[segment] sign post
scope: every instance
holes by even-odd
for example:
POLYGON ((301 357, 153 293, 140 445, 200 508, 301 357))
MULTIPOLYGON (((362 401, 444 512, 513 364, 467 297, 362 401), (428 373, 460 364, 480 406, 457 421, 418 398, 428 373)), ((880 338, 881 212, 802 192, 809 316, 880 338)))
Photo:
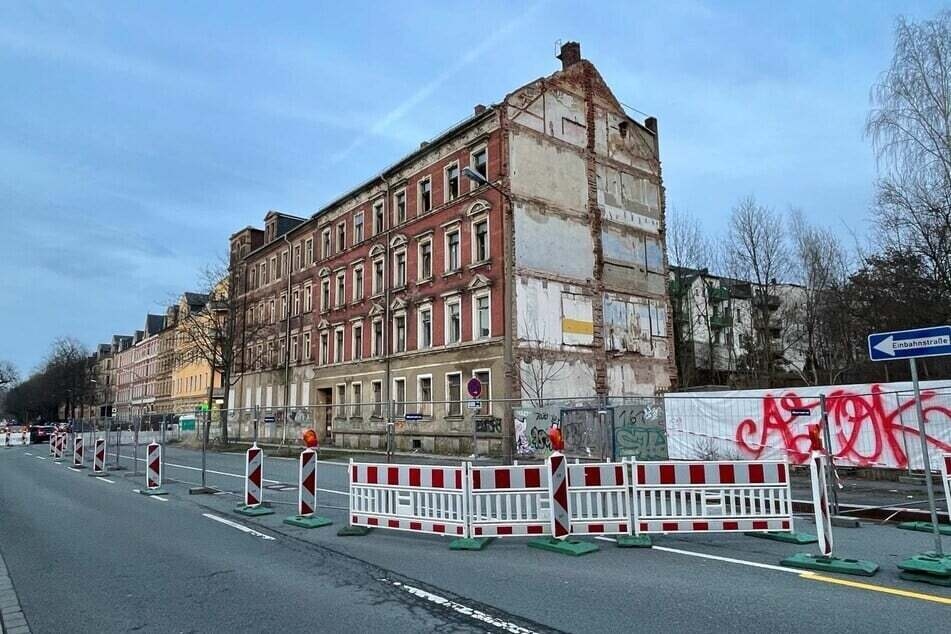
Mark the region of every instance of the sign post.
POLYGON ((916 555, 900 563, 902 578, 944 585, 951 585, 951 557, 945 556, 942 547, 940 528, 938 522, 922 404, 916 362, 917 358, 951 355, 951 325, 870 334, 868 338, 869 353, 871 361, 884 361, 908 358, 914 391, 922 462, 931 518, 931 528, 934 536, 935 552, 916 555))

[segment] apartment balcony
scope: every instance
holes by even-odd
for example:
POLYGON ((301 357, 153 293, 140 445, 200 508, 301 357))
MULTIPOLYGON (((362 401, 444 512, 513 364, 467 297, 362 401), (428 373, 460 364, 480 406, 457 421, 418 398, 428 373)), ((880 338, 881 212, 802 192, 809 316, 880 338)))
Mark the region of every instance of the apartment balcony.
POLYGON ((678 297, 682 296, 687 290, 687 285, 677 280, 670 281, 668 286, 669 290, 671 296, 678 297))
POLYGON ((707 287, 707 293, 709 301, 716 303, 730 300, 730 289, 726 287, 707 287))
POLYGON ((710 324, 711 328, 717 329, 730 328, 733 324, 733 318, 729 315, 724 314, 722 315, 715 315, 711 316, 710 320, 710 324))
POLYGON ((762 308, 765 302, 766 307, 771 311, 777 310, 781 304, 781 298, 777 295, 771 294, 767 295, 757 294, 751 298, 752 305, 757 308, 762 308))

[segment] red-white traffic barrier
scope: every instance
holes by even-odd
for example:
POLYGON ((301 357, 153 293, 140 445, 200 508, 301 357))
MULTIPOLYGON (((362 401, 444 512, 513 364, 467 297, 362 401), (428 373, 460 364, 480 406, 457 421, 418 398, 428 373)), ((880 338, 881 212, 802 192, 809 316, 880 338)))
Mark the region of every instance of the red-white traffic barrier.
POLYGON ((423 465, 382 465, 355 463, 350 461, 350 522, 351 526, 375 527, 441 535, 467 536, 467 506, 465 466, 454 467, 423 465))
POLYGON ((470 470, 469 519, 471 537, 539 536, 551 535, 552 530, 548 488, 549 472, 546 466, 526 465, 496 467, 472 466, 470 470))
POLYGON ((104 475, 105 471, 104 467, 105 459, 105 440, 101 438, 96 438, 94 445, 93 474, 96 475, 104 475))
POLYGON ((4 429, 0 431, 0 447, 4 447, 9 446, 9 435, 8 430, 4 429))
POLYGON ((82 434, 76 434, 74 438, 73 459, 73 464, 74 468, 84 468, 84 447, 82 434))
POLYGON ((571 516, 568 491, 568 474, 566 457, 557 451, 551 454, 546 461, 549 475, 548 486, 551 514, 551 535, 557 539, 566 539, 571 532, 571 516))
POLYGON ((55 456, 56 438, 57 432, 52 431, 49 436, 49 456, 53 457, 55 456))
POLYGON ((27 428, 21 428, 21 444, 25 446, 29 446, 30 444, 29 436, 29 432, 27 428))
POLYGON ((59 432, 55 432, 56 439, 55 444, 55 449, 54 456, 56 460, 60 460, 64 457, 66 438, 66 432, 62 431, 57 431, 59 432))
POLYGON ((793 521, 788 466, 785 462, 772 461, 688 462, 639 462, 633 461, 633 513, 635 534, 709 532, 765 532, 793 530, 793 521))
POLYGON ((833 543, 830 506, 826 486, 826 465, 827 457, 823 452, 815 450, 810 453, 809 462, 812 494, 819 549, 822 555, 831 556, 833 543))
POLYGON ((160 444, 153 442, 147 446, 146 469, 146 489, 150 491, 155 491, 160 489, 162 485, 162 448, 160 444))
POLYGON ((262 496, 263 468, 263 451, 255 444, 246 451, 245 505, 246 508, 255 508, 261 505, 263 501, 262 496))
POLYGON ((951 512, 951 454, 944 454, 941 458, 941 469, 943 486, 946 498, 946 503, 950 514, 951 512))
POLYGON ((568 464, 568 493, 570 500, 569 507, 571 514, 571 535, 590 535, 629 534, 631 530, 631 490, 629 484, 629 471, 625 463, 601 463, 599 464, 568 464))
POLYGON ((316 461, 317 453, 312 449, 309 448, 302 451, 299 458, 299 480, 298 503, 298 517, 307 518, 313 517, 316 510, 317 502, 316 479, 316 461))

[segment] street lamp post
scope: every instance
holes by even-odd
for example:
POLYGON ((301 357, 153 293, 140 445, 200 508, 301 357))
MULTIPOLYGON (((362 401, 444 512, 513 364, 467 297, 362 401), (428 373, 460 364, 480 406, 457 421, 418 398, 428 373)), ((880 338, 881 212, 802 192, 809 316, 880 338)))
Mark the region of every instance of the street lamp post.
POLYGON ((511 239, 512 233, 510 214, 513 213, 511 196, 480 173, 466 165, 462 170, 463 175, 478 186, 487 186, 500 194, 503 200, 502 216, 503 236, 503 302, 505 313, 505 322, 503 332, 503 363, 506 382, 506 391, 510 393, 503 403, 502 430, 502 458, 504 464, 513 464, 515 442, 512 409, 513 386, 515 382, 514 353, 514 326, 518 321, 512 318, 515 314, 514 297, 514 256, 511 239))

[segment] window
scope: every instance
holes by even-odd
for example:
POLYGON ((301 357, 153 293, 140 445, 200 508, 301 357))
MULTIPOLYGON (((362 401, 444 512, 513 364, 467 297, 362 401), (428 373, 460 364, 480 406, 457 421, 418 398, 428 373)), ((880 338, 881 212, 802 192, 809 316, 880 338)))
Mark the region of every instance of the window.
POLYGON ((429 178, 419 181, 418 188, 419 192, 418 199, 419 214, 421 215, 427 213, 432 209, 431 190, 431 180, 429 178))
POLYGON ((303 288, 303 312, 310 312, 312 309, 312 287, 310 283, 306 283, 303 288))
POLYGON ((294 247, 294 251, 295 269, 299 271, 302 267, 301 250, 301 245, 297 243, 294 247))
POLYGON ((270 269, 272 273, 273 277, 276 282, 280 277, 280 272, 277 265, 277 257, 273 255, 270 259, 270 269))
POLYGON ((298 340, 297 335, 291 335, 291 363, 299 361, 298 340))
POLYGON ((394 260, 393 283, 396 288, 405 286, 406 282, 406 254, 405 250, 394 252, 394 260))
POLYGON ((364 215, 362 211, 354 215, 354 221, 353 241, 354 245, 364 240, 364 215))
POLYGON ((271 324, 275 323, 276 319, 275 300, 271 299, 268 306, 268 313, 269 321, 271 324))
POLYGON ((429 238, 419 242, 418 247, 418 280, 423 281, 432 277, 432 242, 429 238))
POLYGON ((261 263, 261 277, 263 286, 269 284, 269 274, 268 263, 265 259, 265 261, 261 263))
POLYGON ((253 308, 249 308, 247 311, 246 322, 246 324, 250 326, 254 324, 254 312, 253 308))
POLYGON ((283 365, 286 360, 286 341, 283 337, 279 341, 278 351, 279 357, 279 364, 283 365))
POLYGON ((378 417, 382 417, 382 403, 383 399, 382 388, 382 381, 378 380, 371 381, 372 400, 373 406, 372 415, 378 417))
POLYGON ((394 416, 400 418, 405 416, 405 378, 395 378, 393 381, 393 399, 395 402, 395 407, 394 416))
POLYGON ((292 294, 292 316, 300 315, 300 293, 299 289, 294 288, 292 294))
POLYGON ((337 225, 336 244, 336 248, 338 253, 344 251, 346 247, 346 225, 343 221, 337 225))
POLYGON ((326 332, 321 332, 320 335, 319 363, 322 365, 327 365, 329 358, 329 334, 326 332))
POLYGON ((383 326, 382 319, 378 318, 372 322, 373 338, 372 354, 375 356, 379 356, 383 354, 383 326))
POLYGON ((455 164, 448 166, 445 171, 445 190, 446 202, 450 202, 459 196, 459 168, 457 162, 455 164))
POLYGON ((314 257, 314 247, 313 240, 314 239, 310 238, 305 241, 305 261, 307 265, 313 264, 315 260, 314 257))
POLYGON ((433 398, 432 387, 432 375, 422 375, 417 378, 417 390, 418 412, 425 416, 432 416, 432 402, 433 398))
POLYGON ((418 334, 417 349, 423 349, 431 347, 432 343, 432 310, 431 306, 420 307, 418 311, 419 320, 418 325, 418 334))
POLYGON ((311 346, 311 332, 305 332, 302 336, 303 359, 310 360, 312 355, 311 346))
POLYGON ((398 315, 394 317, 394 352, 404 352, 406 349, 406 315, 398 315))
POLYGON ((384 230, 384 206, 382 200, 373 205, 373 234, 376 235, 380 233, 384 230))
POLYGON ((396 193, 394 197, 394 212, 395 216, 394 220, 394 224, 400 224, 406 221, 406 196, 405 189, 396 193))
POLYGON ((356 266, 353 271, 353 288, 352 293, 354 302, 363 299, 364 287, 364 269, 362 264, 356 266))
POLYGON ((374 261, 373 264, 373 274, 372 293, 375 295, 383 292, 385 279, 384 274, 384 261, 382 258, 374 261))
POLYGON ((474 222, 472 226, 473 242, 473 262, 483 262, 489 260, 489 238, 488 219, 486 218, 474 222))
POLYGON ((459 247, 460 249, 460 233, 458 229, 454 229, 446 232, 445 236, 446 248, 445 271, 450 272, 458 270, 460 266, 459 247))
POLYGON ((353 324, 351 328, 353 346, 351 359, 358 360, 363 358, 363 337, 362 333, 363 327, 361 323, 358 322, 353 324))
POLYGON ((447 300, 445 305, 446 325, 446 344, 452 344, 460 342, 461 338, 461 315, 460 300, 458 299, 447 300))
POLYGON ((323 279, 321 283, 321 292, 320 311, 327 311, 330 307, 330 279, 323 279))
POLYGON ((343 349, 344 349, 344 327, 338 327, 334 333, 334 348, 333 353, 334 363, 342 363, 344 359, 343 349))
POLYGON ((331 230, 328 228, 322 232, 321 243, 321 257, 325 259, 331 256, 331 230))
POLYGON ((475 412, 479 415, 487 415, 491 414, 491 394, 490 371, 486 369, 487 370, 477 370, 473 373, 473 377, 479 380, 482 385, 482 390, 480 398, 482 405, 480 409, 475 412))
POLYGON ((334 306, 337 307, 343 306, 346 302, 345 297, 345 273, 341 271, 337 273, 336 279, 335 298, 334 306))
POLYGON ((279 272, 279 278, 280 275, 289 274, 288 267, 288 258, 289 256, 288 251, 283 251, 281 255, 281 260, 279 272))
POLYGON ((483 147, 472 152, 470 156, 470 164, 473 170, 479 174, 484 178, 488 179, 487 168, 487 149, 483 147))
POLYGON ((473 309, 474 313, 473 318, 473 339, 479 339, 488 338, 490 335, 490 298, 489 294, 484 294, 473 297, 473 309))
POLYGON ((336 411, 338 417, 346 417, 346 384, 337 384, 337 406, 336 411))
POLYGON ((461 416, 462 411, 461 400, 461 373, 446 374, 446 398, 448 402, 447 407, 447 415, 452 416, 461 416))
POLYGON ((359 416, 363 413, 361 411, 362 401, 362 383, 358 382, 354 382, 351 386, 351 416, 359 416))

